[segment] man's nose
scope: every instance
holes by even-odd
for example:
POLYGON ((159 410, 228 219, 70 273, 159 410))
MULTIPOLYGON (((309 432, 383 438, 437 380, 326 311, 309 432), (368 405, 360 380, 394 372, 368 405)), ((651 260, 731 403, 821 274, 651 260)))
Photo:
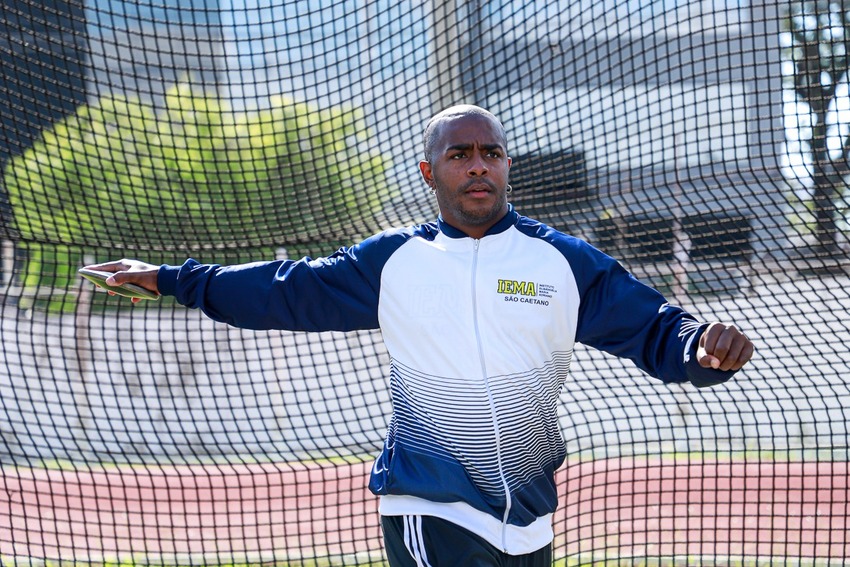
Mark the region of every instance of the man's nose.
POLYGON ((468 169, 468 176, 478 176, 485 175, 488 171, 486 164, 482 156, 477 154, 474 154, 471 159, 468 169))

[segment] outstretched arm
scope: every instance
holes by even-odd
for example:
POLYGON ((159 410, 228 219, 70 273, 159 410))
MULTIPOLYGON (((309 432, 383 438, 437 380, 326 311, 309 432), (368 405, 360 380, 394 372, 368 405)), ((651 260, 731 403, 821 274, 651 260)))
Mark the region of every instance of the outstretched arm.
POLYGON ((572 249, 565 248, 575 266, 581 299, 577 340, 615 355, 631 359, 646 372, 667 382, 689 381, 697 387, 706 387, 724 382, 745 365, 754 354, 753 343, 733 325, 716 322, 705 324, 677 306, 669 305, 659 292, 639 282, 611 258, 587 245, 575 245, 572 249))
POLYGON ((113 274, 104 282, 113 285, 132 283, 166 296, 174 296, 178 303, 191 308, 198 308, 211 318, 241 328, 321 331, 377 328, 376 285, 379 275, 367 259, 358 263, 355 251, 342 249, 328 258, 257 262, 226 266, 199 263, 191 259, 180 265, 154 265, 136 260, 125 259, 86 267, 113 274))
POLYGON ((109 285, 132 283, 165 296, 173 296, 181 305, 202 310, 210 318, 238 327, 261 330, 275 329, 298 331, 346 331, 378 328, 378 299, 383 266, 393 252, 415 234, 414 230, 401 229, 379 233, 351 247, 343 247, 325 258, 256 262, 227 266, 199 263, 191 259, 178 266, 164 264, 160 266, 127 259, 90 266, 89 268, 113 273, 109 285))

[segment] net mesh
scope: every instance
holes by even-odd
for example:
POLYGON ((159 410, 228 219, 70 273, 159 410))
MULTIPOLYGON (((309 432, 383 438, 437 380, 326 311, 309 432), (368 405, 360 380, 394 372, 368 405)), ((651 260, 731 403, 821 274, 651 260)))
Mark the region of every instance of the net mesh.
POLYGON ((2 243, 0 382, 0 558, 4 563, 183 564, 378 564, 384 559, 374 496, 365 487, 390 411, 387 356, 379 332, 329 333, 250 332, 216 324, 165 299, 132 307, 96 291, 75 274, 82 264, 125 257, 177 264, 187 257, 218 263, 325 254, 384 228, 433 220, 437 211, 417 171, 423 126, 432 113, 460 101, 485 106, 502 119, 508 132, 516 210, 590 241, 700 318, 734 321, 757 343, 757 358, 729 384, 707 390, 652 381, 628 363, 578 345, 559 411, 570 456, 557 475, 560 505, 555 517, 555 557, 576 564, 735 564, 758 558, 796 564, 840 564, 850 553, 848 515, 847 192, 850 104, 848 45, 850 6, 827 1, 535 0, 450 1, 6 0, 0 10, 0 236, 2 243))

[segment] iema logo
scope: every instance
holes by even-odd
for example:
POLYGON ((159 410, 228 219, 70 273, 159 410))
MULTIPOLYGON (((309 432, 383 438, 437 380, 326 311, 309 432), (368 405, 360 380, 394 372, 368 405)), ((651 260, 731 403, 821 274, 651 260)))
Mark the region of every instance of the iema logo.
POLYGON ((501 294, 529 296, 537 296, 536 284, 533 282, 499 279, 497 292, 501 294))
POLYGON ((504 301, 510 303, 529 304, 545 306, 549 306, 549 299, 541 299, 538 297, 551 298, 556 291, 554 286, 546 284, 542 284, 533 282, 504 279, 498 279, 497 292, 504 295, 504 301))

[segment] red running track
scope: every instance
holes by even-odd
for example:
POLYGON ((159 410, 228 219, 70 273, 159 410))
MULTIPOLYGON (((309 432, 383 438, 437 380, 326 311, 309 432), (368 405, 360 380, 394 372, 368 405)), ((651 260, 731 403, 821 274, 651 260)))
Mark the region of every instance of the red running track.
POLYGON ((4 469, 0 478, 0 557, 28 557, 96 562, 132 557, 141 562, 192 563, 240 563, 343 555, 380 549, 376 499, 365 488, 370 463, 347 465, 282 463, 276 464, 106 468, 98 471, 76 471, 33 469, 4 469))
MULTIPOLYGON (((118 560, 226 563, 381 553, 377 501, 366 489, 370 464, 280 464, 161 467, 119 467, 85 471, 8 468, 0 470, 0 559, 20 557, 91 562, 118 560)), ((600 460, 564 466, 558 473, 561 506, 555 516, 556 556, 587 554, 618 557, 705 556, 754 556, 838 558, 850 557, 848 510, 848 463, 698 462, 638 458, 600 460)))
POLYGON ((618 557, 772 557, 841 559, 850 557, 848 473, 848 462, 707 462, 636 458, 599 460, 568 466, 562 471, 561 505, 556 517, 557 544, 564 547, 569 555, 613 550, 618 557))

